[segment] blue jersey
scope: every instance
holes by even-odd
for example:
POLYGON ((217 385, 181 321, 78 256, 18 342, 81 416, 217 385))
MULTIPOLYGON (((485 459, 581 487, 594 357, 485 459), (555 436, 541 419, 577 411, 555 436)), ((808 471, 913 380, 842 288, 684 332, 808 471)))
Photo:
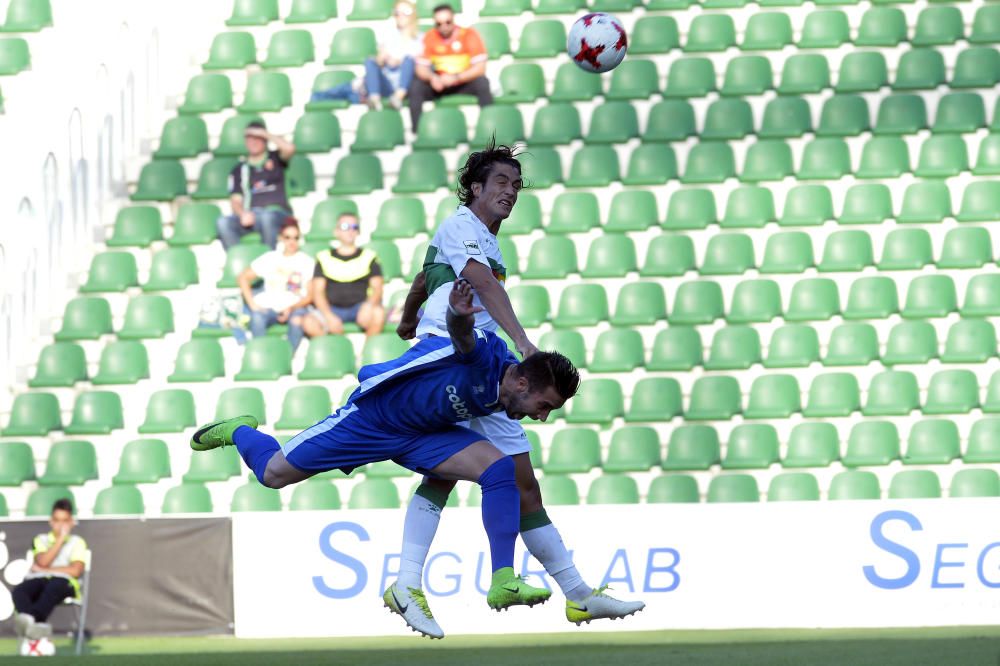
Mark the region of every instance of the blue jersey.
POLYGON ((365 410, 374 412, 383 425, 410 431, 429 432, 499 411, 499 387, 506 366, 519 363, 503 340, 492 332, 475 329, 476 347, 466 355, 458 352, 447 337, 431 337, 421 341, 397 359, 362 367, 358 374, 361 384, 350 397, 346 406, 357 404, 365 410))

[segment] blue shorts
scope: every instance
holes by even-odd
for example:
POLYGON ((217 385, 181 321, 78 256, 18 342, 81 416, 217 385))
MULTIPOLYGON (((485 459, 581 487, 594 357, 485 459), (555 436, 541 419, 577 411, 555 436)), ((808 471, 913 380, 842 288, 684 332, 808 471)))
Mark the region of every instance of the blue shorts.
POLYGON ((331 306, 331 311, 344 323, 356 323, 358 314, 364 302, 360 302, 353 305, 346 307, 331 306))
POLYGON ((304 472, 323 472, 338 468, 348 475, 354 468, 370 463, 391 459, 401 466, 421 474, 427 474, 438 465, 473 443, 484 439, 483 435, 464 427, 456 425, 431 432, 421 433, 385 427, 377 419, 367 418, 364 405, 352 404, 341 408, 333 414, 289 440, 281 448, 288 462, 304 472))

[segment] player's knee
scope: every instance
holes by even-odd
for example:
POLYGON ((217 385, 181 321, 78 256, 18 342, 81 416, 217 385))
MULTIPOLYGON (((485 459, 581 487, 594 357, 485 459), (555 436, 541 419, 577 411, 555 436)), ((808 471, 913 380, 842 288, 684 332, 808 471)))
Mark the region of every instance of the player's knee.
POLYGON ((281 475, 277 473, 269 467, 264 472, 263 478, 258 478, 258 481, 265 487, 273 489, 279 489, 288 485, 288 480, 281 478, 281 475))

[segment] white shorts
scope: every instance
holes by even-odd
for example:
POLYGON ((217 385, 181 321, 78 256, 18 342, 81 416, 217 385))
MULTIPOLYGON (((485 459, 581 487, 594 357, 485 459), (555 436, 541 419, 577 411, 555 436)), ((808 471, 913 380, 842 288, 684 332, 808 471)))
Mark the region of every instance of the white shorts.
POLYGON ((481 434, 503 453, 507 455, 514 455, 531 452, 531 445, 520 422, 509 418, 505 412, 498 412, 487 416, 474 418, 464 425, 481 434))

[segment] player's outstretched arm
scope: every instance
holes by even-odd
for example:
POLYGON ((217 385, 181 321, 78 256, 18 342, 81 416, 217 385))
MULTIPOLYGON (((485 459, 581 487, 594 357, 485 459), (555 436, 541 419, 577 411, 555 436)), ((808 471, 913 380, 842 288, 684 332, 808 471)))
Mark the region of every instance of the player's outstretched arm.
POLYGON ((447 326, 452 343, 456 350, 463 354, 471 353, 475 349, 476 341, 474 330, 474 314, 483 311, 482 307, 474 306, 472 301, 473 289, 469 282, 463 279, 458 279, 453 283, 453 287, 449 297, 449 305, 446 316, 447 326))
POLYGON ((415 337, 415 332, 419 322, 417 315, 421 304, 425 302, 429 296, 426 290, 425 274, 422 270, 416 275, 404 302, 399 325, 397 327, 396 331, 400 338, 407 340, 415 337))

